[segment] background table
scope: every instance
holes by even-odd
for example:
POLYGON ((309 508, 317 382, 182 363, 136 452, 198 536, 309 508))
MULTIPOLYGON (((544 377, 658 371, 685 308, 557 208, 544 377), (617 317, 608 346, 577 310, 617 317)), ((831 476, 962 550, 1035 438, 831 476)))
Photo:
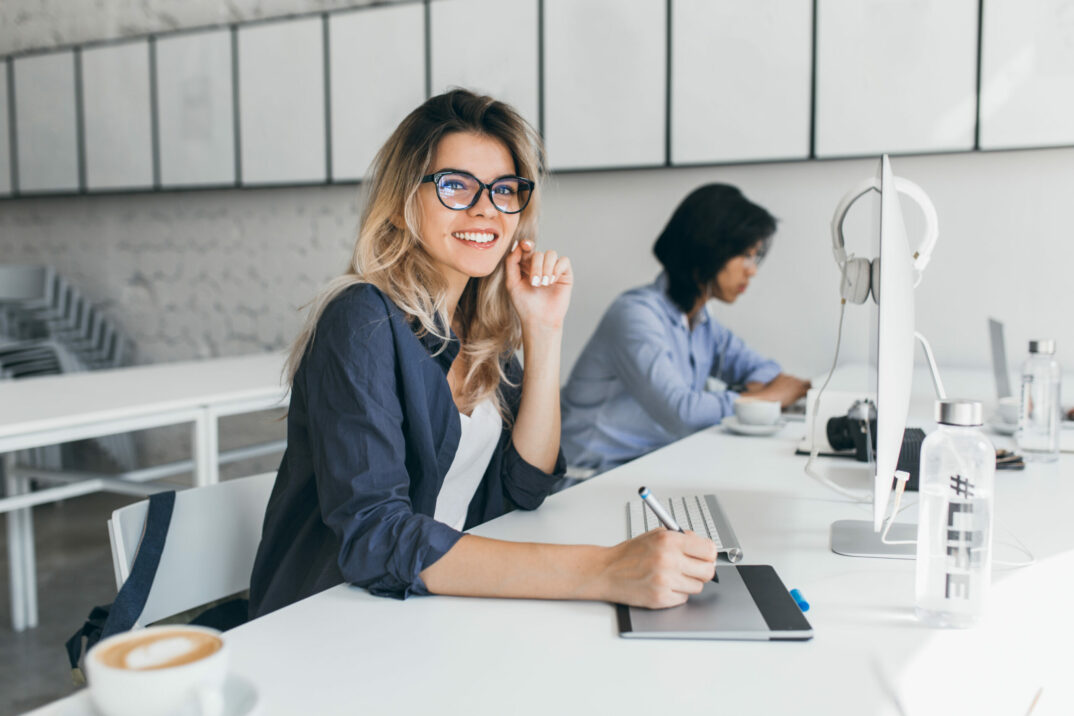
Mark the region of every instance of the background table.
MULTIPOLYGON (((139 482, 162 474, 156 467, 125 474, 118 479, 81 473, 70 475, 70 484, 29 493, 29 477, 16 472, 13 453, 18 450, 188 422, 193 424, 193 472, 195 485, 216 483, 219 463, 218 417, 270 409, 286 404, 287 389, 280 384, 284 360, 282 354, 259 354, 244 356, 133 367, 0 382, 0 471, 4 474, 8 497, 0 500, 0 512, 7 513, 13 629, 17 631, 37 625, 36 579, 31 506, 106 489, 141 494, 159 489, 139 482)), ((283 449, 284 442, 277 441, 247 454, 283 449)))

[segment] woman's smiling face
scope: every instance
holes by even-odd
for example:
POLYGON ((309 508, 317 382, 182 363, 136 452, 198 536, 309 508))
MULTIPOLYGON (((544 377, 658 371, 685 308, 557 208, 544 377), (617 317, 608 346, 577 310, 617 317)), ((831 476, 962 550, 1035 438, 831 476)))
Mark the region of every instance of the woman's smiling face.
MULTIPOLYGON (((427 182, 421 185, 418 195, 422 244, 449 283, 465 285, 469 278, 486 276, 493 272, 512 245, 520 214, 504 214, 493 205, 487 189, 483 188, 475 205, 466 210, 453 210, 444 206, 438 198, 435 183, 427 182)), ((514 162, 506 145, 498 139, 485 135, 468 132, 456 132, 444 136, 436 147, 428 174, 449 169, 466 171, 487 184, 498 178, 516 174, 514 162)))

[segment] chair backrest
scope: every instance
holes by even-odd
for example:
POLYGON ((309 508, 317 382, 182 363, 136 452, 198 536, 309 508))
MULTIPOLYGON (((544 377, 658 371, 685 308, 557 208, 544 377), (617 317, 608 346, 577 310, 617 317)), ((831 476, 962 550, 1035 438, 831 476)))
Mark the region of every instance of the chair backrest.
MULTIPOLYGON (((266 473, 178 492, 160 563, 143 612, 135 626, 141 626, 247 589, 260 538, 264 515, 276 473, 266 473)), ((140 542, 149 503, 144 500, 114 511, 108 523, 117 588, 127 579, 140 542)))
POLYGON ((49 293, 51 277, 47 267, 39 265, 26 265, 0 264, 0 301, 18 301, 35 300, 41 302, 46 301, 49 293))

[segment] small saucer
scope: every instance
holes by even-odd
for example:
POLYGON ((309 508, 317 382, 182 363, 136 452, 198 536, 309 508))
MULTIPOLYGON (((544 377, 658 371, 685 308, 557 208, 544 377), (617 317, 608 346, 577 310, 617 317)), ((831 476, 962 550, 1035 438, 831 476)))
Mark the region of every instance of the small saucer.
POLYGON ((258 695, 256 687, 251 681, 231 674, 225 684, 224 690, 225 704, 225 715, 230 716, 253 716, 260 712, 258 695))
POLYGON ((739 435, 756 436, 765 436, 772 435, 779 431, 785 426, 787 421, 782 418, 775 423, 768 425, 756 425, 741 423, 736 416, 730 415, 723 419, 721 426, 728 431, 739 435))
POLYGON ((1013 435, 1018 429, 1018 423, 1007 423, 995 417, 988 421, 988 427, 995 432, 1002 435, 1013 435))
MULTIPOLYGON (((261 711, 259 707, 259 699, 256 687, 250 680, 229 673, 223 687, 223 709, 220 716, 255 716, 261 711)), ((192 702, 188 708, 182 708, 177 711, 176 716, 185 716, 189 713, 193 716, 200 713, 200 709, 192 702)))
MULTIPOLYGON (((229 673, 226 679, 223 689, 223 707, 222 716, 256 716, 261 713, 259 699, 256 687, 250 680, 229 673)), ((71 697, 72 703, 79 702, 79 712, 100 716, 100 712, 93 703, 88 688, 80 691, 75 696, 71 697)), ((201 711, 194 702, 187 702, 176 710, 176 716, 193 716, 201 711)), ((72 708, 71 713, 77 712, 72 708)))

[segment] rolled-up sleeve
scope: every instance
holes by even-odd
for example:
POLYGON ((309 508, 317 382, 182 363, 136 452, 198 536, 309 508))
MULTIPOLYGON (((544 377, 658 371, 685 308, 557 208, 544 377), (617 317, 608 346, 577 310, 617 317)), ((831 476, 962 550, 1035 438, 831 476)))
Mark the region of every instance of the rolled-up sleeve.
POLYGON ((352 318, 330 305, 319 326, 308 357, 305 373, 311 448, 321 518, 342 542, 337 563, 345 581, 367 588, 372 594, 399 597, 429 592, 418 574, 448 551, 462 534, 428 516, 414 513, 409 498, 410 479, 407 472, 403 420, 390 321, 384 316, 373 321, 352 318))
POLYGON ((681 437, 718 423, 732 411, 733 393, 713 393, 693 388, 688 378, 675 364, 666 347, 666 319, 654 309, 643 304, 619 302, 608 312, 599 330, 606 335, 616 336, 615 341, 609 341, 609 357, 614 371, 627 390, 654 420, 675 437, 681 437))
POLYGON ((531 464, 519 455, 512 442, 508 440, 504 451, 502 469, 503 482, 507 497, 517 507, 527 510, 533 510, 540 506, 543 501, 551 491, 556 481, 564 476, 566 471, 566 462, 561 449, 552 473, 547 473, 531 464))
POLYGON ((778 363, 762 356, 748 347, 741 339, 728 330, 721 327, 717 341, 722 347, 721 356, 714 365, 714 376, 730 385, 742 385, 753 382, 768 383, 781 373, 782 369, 778 363))

